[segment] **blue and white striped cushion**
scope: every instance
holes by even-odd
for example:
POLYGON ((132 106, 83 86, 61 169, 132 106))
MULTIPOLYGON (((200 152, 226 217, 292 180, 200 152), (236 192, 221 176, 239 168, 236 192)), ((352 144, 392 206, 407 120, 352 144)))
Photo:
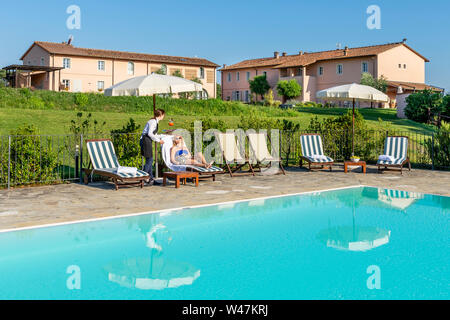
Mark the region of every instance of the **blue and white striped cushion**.
POLYGON ((91 141, 87 142, 87 147, 93 168, 92 173, 101 171, 115 174, 120 177, 126 178, 145 177, 149 174, 139 169, 136 174, 122 173, 117 173, 117 168, 119 167, 119 163, 112 142, 109 140, 102 140, 100 141, 91 141))
POLYGON ((140 170, 137 170, 136 174, 124 173, 117 173, 117 168, 106 168, 102 169, 97 169, 93 171, 98 172, 106 172, 115 174, 120 177, 127 178, 145 177, 148 176, 148 173, 144 171, 140 170))
POLYGON ((109 140, 103 140, 99 141, 91 141, 87 142, 87 147, 90 158, 94 169, 98 169, 117 168, 120 166, 119 165, 112 142, 109 140))
POLYGON ((186 165, 186 168, 190 168, 196 171, 201 172, 205 172, 209 173, 216 172, 222 172, 223 170, 224 169, 214 166, 209 167, 211 168, 207 168, 190 165, 186 165))
POLYGON ((407 137, 387 137, 385 141, 384 154, 391 156, 395 159, 392 161, 378 160, 377 164, 388 164, 386 165, 395 164, 400 164, 407 159, 408 139, 407 137))
POLYGON ((306 158, 310 161, 313 162, 318 163, 329 162, 333 162, 333 159, 327 156, 324 157, 326 157, 326 161, 325 159, 319 159, 307 156, 303 156, 306 158))
POLYGON ((320 135, 301 135, 300 140, 301 138, 301 143, 302 155, 305 157, 310 157, 314 155, 323 155, 323 151, 322 140, 320 135))

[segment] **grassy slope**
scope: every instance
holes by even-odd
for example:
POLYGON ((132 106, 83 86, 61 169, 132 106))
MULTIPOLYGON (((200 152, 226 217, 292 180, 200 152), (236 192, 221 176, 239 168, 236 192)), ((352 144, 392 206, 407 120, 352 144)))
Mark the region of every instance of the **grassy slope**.
MULTIPOLYGON (((0 88, 0 135, 5 135, 22 124, 33 124, 39 128, 42 134, 66 134, 71 120, 76 118, 77 110, 81 110, 85 113, 92 112, 93 118, 101 122, 106 121, 106 130, 121 128, 132 116, 139 125, 144 126, 149 117, 149 111, 151 107, 151 97, 107 97, 97 94, 84 94, 88 101, 83 107, 77 106, 77 94, 43 91, 34 91, 5 88, 0 88)), ((311 119, 317 115, 320 119, 337 116, 346 112, 345 108, 323 108, 307 107, 299 108, 297 112, 292 110, 286 111, 277 108, 254 106, 247 106, 237 102, 224 102, 219 100, 197 101, 177 99, 166 99, 158 98, 157 105, 165 109, 168 115, 166 119, 172 118, 177 126, 207 116, 224 120, 231 128, 236 127, 239 122, 240 116, 256 112, 261 116, 281 119, 285 118, 300 123, 302 129, 306 129, 311 119)), ((370 128, 382 130, 391 129, 422 133, 430 133, 434 127, 403 119, 396 119, 396 110, 378 109, 360 109, 370 128), (377 121, 380 117, 384 122, 377 121)), ((162 129, 168 128, 166 120, 161 125, 162 129)))

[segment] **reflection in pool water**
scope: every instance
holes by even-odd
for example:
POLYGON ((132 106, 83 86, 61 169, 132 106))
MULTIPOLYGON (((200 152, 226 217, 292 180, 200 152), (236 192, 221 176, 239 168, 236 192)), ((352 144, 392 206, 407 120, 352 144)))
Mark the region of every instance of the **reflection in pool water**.
POLYGON ((375 188, 353 188, 246 202, 169 211, 160 213, 12 232, 0 233, 0 299, 343 299, 448 299, 450 295, 449 282, 450 241, 449 230, 450 198, 430 195, 413 195, 414 203, 401 207, 384 202, 380 192, 392 199, 404 199, 375 188), (367 285, 367 266, 377 265, 381 271, 381 290, 368 290, 367 285), (67 287, 68 266, 79 266, 82 289, 74 291, 67 287))

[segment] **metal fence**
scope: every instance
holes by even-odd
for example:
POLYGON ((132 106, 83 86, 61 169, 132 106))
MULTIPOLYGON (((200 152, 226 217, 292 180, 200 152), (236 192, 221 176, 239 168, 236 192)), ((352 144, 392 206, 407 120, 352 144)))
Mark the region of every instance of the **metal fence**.
MULTIPOLYGON (((89 158, 86 146, 86 140, 104 138, 113 140, 120 165, 141 167, 143 163, 140 153, 139 140, 140 134, 125 134, 54 135, 0 136, 0 188, 9 188, 18 186, 38 184, 49 184, 82 181, 82 168, 88 168, 89 158)), ((372 131, 355 132, 355 154, 369 163, 376 163, 379 154, 383 154, 385 136, 406 136, 409 138, 408 155, 413 166, 434 169, 449 169, 448 163, 439 163, 435 158, 435 135, 397 131, 372 131)), ((332 132, 319 132, 322 136, 325 152, 329 156, 339 162, 348 159, 351 154, 351 131, 343 130, 332 132)), ((289 165, 298 165, 301 154, 300 135, 304 133, 315 133, 310 131, 298 131, 294 132, 280 132, 280 153, 285 163, 289 165)), ((449 160, 448 154, 443 157, 449 160)), ((448 147, 443 152, 448 153, 448 147)), ((161 161, 160 153, 157 158, 161 161)))

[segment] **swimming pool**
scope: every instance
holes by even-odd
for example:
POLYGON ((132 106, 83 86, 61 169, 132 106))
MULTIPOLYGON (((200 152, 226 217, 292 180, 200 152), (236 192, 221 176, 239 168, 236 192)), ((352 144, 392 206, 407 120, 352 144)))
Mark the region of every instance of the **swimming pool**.
POLYGON ((450 198, 438 196, 365 187, 352 188, 208 206, 135 216, 0 233, 0 299, 446 299, 450 298, 449 255, 450 244, 449 229, 450 198))

